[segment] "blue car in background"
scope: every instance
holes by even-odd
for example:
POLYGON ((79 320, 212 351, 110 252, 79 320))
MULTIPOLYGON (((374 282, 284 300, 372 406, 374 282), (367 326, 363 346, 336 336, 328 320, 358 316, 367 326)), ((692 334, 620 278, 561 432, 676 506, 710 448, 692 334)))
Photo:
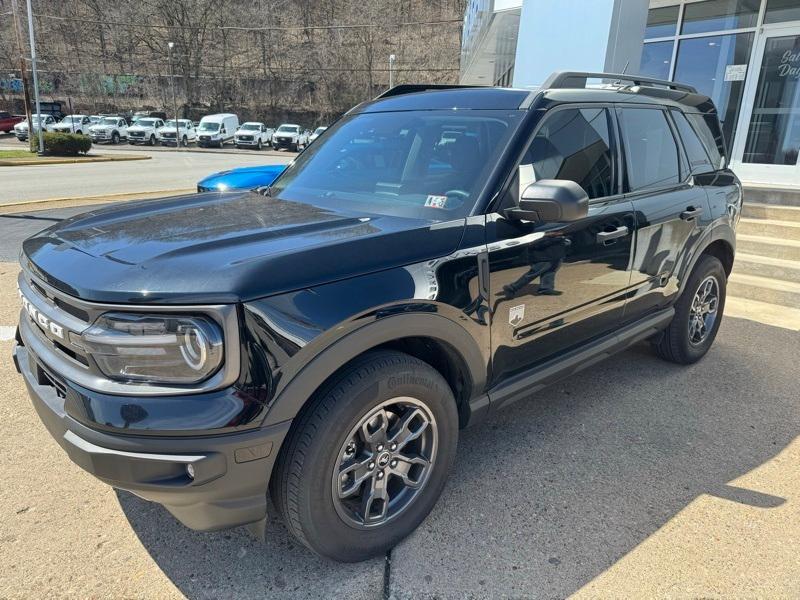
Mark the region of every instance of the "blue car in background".
POLYGON ((197 183, 197 192, 216 191, 223 191, 241 189, 250 189, 270 185, 285 169, 287 165, 263 165, 265 166, 243 167, 237 168, 212 174, 197 183))

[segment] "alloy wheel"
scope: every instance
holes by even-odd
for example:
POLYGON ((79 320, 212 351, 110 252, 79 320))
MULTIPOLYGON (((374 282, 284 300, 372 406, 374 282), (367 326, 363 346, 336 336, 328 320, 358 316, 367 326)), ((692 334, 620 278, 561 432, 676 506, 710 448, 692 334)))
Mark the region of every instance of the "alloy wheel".
POLYGON ((332 478, 333 498, 337 513, 349 525, 362 529, 380 526, 394 519, 408 508, 425 486, 435 463, 438 441, 436 421, 427 406, 412 397, 397 397, 384 402, 370 411, 353 427, 339 451, 332 478))
POLYGON ((689 313, 689 342, 696 346, 701 344, 706 340, 716 321, 719 302, 719 285, 715 276, 710 275, 701 282, 693 298, 689 313))

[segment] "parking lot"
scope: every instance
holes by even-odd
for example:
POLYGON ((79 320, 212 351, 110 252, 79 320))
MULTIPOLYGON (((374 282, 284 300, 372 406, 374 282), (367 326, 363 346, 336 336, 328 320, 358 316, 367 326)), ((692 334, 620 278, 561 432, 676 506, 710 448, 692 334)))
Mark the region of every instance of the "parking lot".
MULTIPOLYGON (((0 393, 0 468, 4 475, 0 498, 0 597, 63 596, 98 597, 442 598, 501 597, 749 596, 796 597, 800 594, 800 409, 796 359, 800 333, 727 317, 714 347, 702 362, 687 369, 662 362, 644 345, 604 362, 513 407, 479 427, 462 432, 456 465, 440 502, 422 526, 387 557, 352 566, 322 561, 292 540, 281 523, 273 518, 263 543, 243 529, 216 533, 195 533, 181 526, 161 507, 99 483, 70 462, 38 420, 10 360, 3 360, 0 393)), ((80 209, 61 209, 0 216, 0 308, 1 353, 9 357, 17 307, 14 258, 22 236, 80 209)))

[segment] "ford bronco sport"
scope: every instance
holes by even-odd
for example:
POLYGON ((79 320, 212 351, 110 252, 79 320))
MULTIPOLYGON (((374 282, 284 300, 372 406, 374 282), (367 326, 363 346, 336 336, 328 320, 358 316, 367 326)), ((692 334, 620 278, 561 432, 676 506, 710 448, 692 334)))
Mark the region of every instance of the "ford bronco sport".
POLYGON ((269 493, 292 534, 317 553, 350 562, 385 552, 416 528, 436 503, 454 460, 459 431, 550 383, 640 341, 649 340, 659 356, 681 365, 697 361, 708 351, 720 326, 742 200, 740 182, 726 166, 726 152, 715 108, 709 98, 679 83, 608 74, 558 73, 538 91, 493 88, 401 86, 351 110, 291 164, 272 185, 255 191, 215 192, 101 209, 62 222, 24 241, 19 282, 23 305, 14 356, 42 422, 74 462, 105 482, 161 504, 190 529, 211 530, 247 524, 263 534, 269 493))

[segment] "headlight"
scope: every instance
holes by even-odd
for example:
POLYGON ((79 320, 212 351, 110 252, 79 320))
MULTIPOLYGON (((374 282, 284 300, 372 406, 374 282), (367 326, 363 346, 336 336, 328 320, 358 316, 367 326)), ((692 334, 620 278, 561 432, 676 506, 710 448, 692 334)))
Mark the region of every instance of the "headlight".
POLYGON ((198 316, 160 315, 120 313, 106 313, 81 335, 84 346, 104 374, 113 380, 157 383, 180 384, 194 384, 207 379, 219 369, 223 360, 223 338, 219 326, 209 318, 198 316))

